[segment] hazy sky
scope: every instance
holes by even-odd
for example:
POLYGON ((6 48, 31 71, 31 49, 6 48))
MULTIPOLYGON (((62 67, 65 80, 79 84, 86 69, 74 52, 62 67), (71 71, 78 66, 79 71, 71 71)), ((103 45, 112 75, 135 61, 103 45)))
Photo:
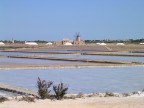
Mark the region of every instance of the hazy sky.
POLYGON ((100 39, 128 39, 132 38, 135 39, 140 38, 144 38, 144 0, 0 0, 0 40, 10 40, 13 38, 16 40, 57 40, 61 40, 64 38, 74 39, 74 35, 78 32, 80 33, 82 39, 85 40, 89 39, 93 40, 100 39))

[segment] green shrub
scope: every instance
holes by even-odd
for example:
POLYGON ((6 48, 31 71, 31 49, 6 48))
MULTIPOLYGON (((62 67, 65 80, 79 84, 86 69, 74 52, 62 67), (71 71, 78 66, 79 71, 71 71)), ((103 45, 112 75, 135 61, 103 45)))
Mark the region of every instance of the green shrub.
POLYGON ((54 84, 53 89, 55 94, 55 98, 58 100, 61 100, 67 92, 68 88, 69 87, 67 87, 62 83, 58 84, 57 86, 55 85, 54 84))
POLYGON ((37 85, 38 89, 38 93, 41 99, 45 99, 49 97, 50 97, 50 90, 48 90, 51 86, 53 83, 52 81, 47 82, 44 80, 42 80, 38 77, 37 85))

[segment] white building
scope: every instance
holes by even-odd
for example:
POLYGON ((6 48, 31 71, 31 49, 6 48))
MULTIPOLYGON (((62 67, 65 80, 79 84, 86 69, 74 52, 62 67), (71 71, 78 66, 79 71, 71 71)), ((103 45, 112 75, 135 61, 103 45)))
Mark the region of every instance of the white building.
POLYGON ((48 43, 45 44, 47 45, 52 45, 53 43, 52 42, 48 42, 48 43))
POLYGON ((144 43, 140 43, 140 45, 144 45, 144 43))
POLYGON ((74 45, 72 43, 68 42, 67 42, 63 44, 69 46, 74 45))
POLYGON ((4 46, 5 44, 2 42, 0 42, 0 46, 4 46))
POLYGON ((98 42, 99 43, 95 43, 98 45, 102 44, 98 42))
POLYGON ((107 44, 103 42, 101 43, 100 44, 99 42, 95 44, 100 45, 107 45, 107 44))
POLYGON ((103 45, 103 46, 108 44, 104 43, 96 43, 99 45, 103 45))
POLYGON ((116 45, 124 46, 126 44, 122 43, 117 43, 116 45))
POLYGON ((26 45, 39 45, 35 42, 25 42, 26 45))

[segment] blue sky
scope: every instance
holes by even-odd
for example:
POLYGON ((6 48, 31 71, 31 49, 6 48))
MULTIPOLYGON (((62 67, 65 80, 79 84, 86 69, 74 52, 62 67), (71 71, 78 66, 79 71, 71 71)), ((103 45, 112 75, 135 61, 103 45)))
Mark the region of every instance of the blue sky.
POLYGON ((13 38, 16 40, 37 40, 58 41, 64 38, 74 39, 74 35, 78 32, 80 33, 82 39, 85 40, 108 39, 133 39, 144 38, 144 0, 0 0, 0 40, 10 40, 13 38))

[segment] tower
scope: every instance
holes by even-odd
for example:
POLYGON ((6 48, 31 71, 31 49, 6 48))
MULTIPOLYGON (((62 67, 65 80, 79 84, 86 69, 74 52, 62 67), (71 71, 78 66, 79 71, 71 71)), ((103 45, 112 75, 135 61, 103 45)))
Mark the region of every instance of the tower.
POLYGON ((82 41, 80 39, 80 35, 78 34, 77 33, 76 40, 77 41, 82 41))
POLYGON ((13 37, 12 40, 13 45, 15 43, 13 37))

